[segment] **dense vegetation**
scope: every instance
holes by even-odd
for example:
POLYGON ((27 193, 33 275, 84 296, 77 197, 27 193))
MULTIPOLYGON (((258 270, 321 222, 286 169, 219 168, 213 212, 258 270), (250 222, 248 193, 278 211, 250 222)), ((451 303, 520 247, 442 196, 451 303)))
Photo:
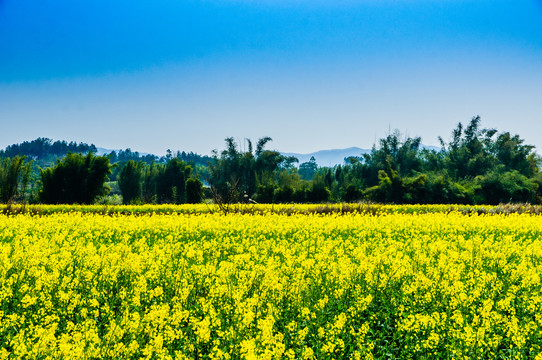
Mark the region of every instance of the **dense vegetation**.
POLYGON ((96 156, 97 149, 95 145, 62 141, 55 141, 45 138, 39 138, 32 141, 8 146, 5 150, 0 151, 0 203, 29 201, 54 204, 63 203, 72 203, 89 204, 99 201, 112 201, 105 196, 111 193, 113 201, 119 201, 115 198, 116 192, 120 193, 123 203, 170 203, 201 202, 203 198, 203 184, 195 178, 193 168, 201 168, 209 162, 210 157, 186 152, 178 152, 174 155, 170 150, 162 157, 134 152, 129 149, 109 152, 103 156, 96 156), (118 189, 112 191, 111 187, 118 189))
POLYGON ((30 164, 26 163, 24 157, 14 156, 16 157, 0 159, 0 202, 6 203, 24 193, 28 184, 30 176, 30 164))
POLYGON ((183 152, 168 152, 166 156, 141 155, 128 149, 101 156, 95 156, 96 147, 91 145, 61 142, 41 138, 34 141, 10 146, 0 153, 4 159, 2 174, 12 173, 0 179, 2 201, 20 201, 54 203, 66 202, 71 203, 113 202, 134 203, 197 203, 206 198, 222 205, 242 202, 255 203, 349 202, 368 201, 387 203, 472 204, 527 203, 538 204, 542 202, 542 187, 541 158, 536 154, 533 146, 528 145, 517 135, 480 127, 480 117, 475 117, 465 126, 459 123, 447 142, 440 137, 441 150, 429 150, 422 147, 420 138, 403 137, 398 131, 389 134, 374 145, 370 153, 346 159, 344 164, 333 167, 318 167, 314 159, 296 166, 297 158, 283 156, 280 152, 264 149, 272 138, 266 137, 259 139, 254 148, 248 139, 248 149, 242 152, 233 138, 226 138, 226 148, 220 152, 215 150, 211 157, 183 152), (87 191, 89 183, 96 180, 102 183, 94 185, 98 190, 85 195, 67 194, 68 192, 87 191), (84 165, 95 162, 104 163, 99 174, 84 165), (33 161, 31 174, 20 156, 33 161), (59 187, 54 197, 46 196, 51 186, 59 187), (51 174, 63 172, 65 179, 53 178, 51 174), (73 153, 86 153, 75 162, 73 153), (18 161, 20 165, 8 169, 12 161, 18 161), (59 170, 67 165, 71 170, 59 170))
POLYGON ((447 143, 440 137, 441 151, 428 150, 421 147, 421 138, 402 138, 401 133, 395 132, 380 140, 369 153, 357 158, 348 158, 346 164, 328 168, 318 168, 314 160, 299 165, 298 169, 294 168, 292 159, 284 159, 279 153, 267 151, 257 148, 253 155, 250 145, 248 152, 239 152, 232 139, 227 139, 227 148, 221 154, 215 153, 210 173, 210 184, 223 200, 240 201, 247 197, 259 202, 334 202, 367 200, 388 203, 429 203, 494 204, 512 202, 540 203, 542 178, 540 171, 540 158, 534 151, 534 146, 525 145, 521 138, 508 132, 497 133, 497 130, 480 128, 480 117, 474 117, 466 127, 460 123, 452 133, 451 140, 447 143))
POLYGON ((42 186, 39 196, 40 200, 45 203, 55 203, 68 204, 77 203, 86 204, 93 203, 97 196, 107 194, 108 188, 104 185, 107 179, 107 175, 111 172, 111 166, 109 163, 109 159, 105 157, 95 156, 91 153, 84 155, 76 153, 68 153, 65 157, 54 166, 41 171, 41 178, 42 186))

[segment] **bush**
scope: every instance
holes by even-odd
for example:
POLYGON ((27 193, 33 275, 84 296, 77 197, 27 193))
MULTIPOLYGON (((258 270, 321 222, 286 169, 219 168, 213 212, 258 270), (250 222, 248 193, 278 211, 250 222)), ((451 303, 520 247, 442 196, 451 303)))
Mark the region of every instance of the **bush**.
POLYGON ((275 190, 275 195, 274 193, 275 201, 278 203, 289 203, 293 201, 294 199, 294 189, 290 186, 285 186, 279 188, 275 190))
POLYGON ((275 185, 273 184, 267 184, 265 185, 259 185, 257 189, 257 191, 255 195, 255 200, 260 203, 273 203, 274 201, 275 185))
POLYGON ((194 204, 202 202, 204 194, 203 183, 199 180, 195 178, 189 178, 186 182, 186 193, 187 203, 194 204))
POLYGON ((538 186, 534 179, 530 179, 515 170, 510 172, 504 172, 496 171, 477 178, 479 185, 476 191, 477 199, 479 203, 491 204, 508 203, 523 203, 527 202, 532 203, 536 202, 538 186))

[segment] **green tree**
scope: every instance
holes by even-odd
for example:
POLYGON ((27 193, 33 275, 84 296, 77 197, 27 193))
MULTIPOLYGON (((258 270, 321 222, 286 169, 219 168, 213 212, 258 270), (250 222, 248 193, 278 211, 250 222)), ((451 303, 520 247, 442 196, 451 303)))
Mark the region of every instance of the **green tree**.
POLYGON ((41 201, 45 203, 60 204, 58 203, 69 204, 77 203, 82 204, 92 204, 97 197, 108 193, 109 189, 105 184, 112 168, 108 158, 103 156, 97 156, 92 153, 85 155, 78 153, 69 153, 62 159, 57 161, 55 166, 40 171, 42 186, 39 196, 41 201))
POLYGON ((5 158, 0 161, 0 202, 5 203, 14 201, 19 195, 23 195, 29 182, 31 167, 31 163, 25 163, 25 157, 16 156, 12 158, 5 158))
POLYGON ((495 205, 501 203, 523 203, 527 202, 532 203, 536 201, 538 186, 536 181, 523 175, 518 170, 508 171, 503 171, 504 167, 477 178, 479 185, 476 191, 477 201, 479 203, 495 205))
POLYGON ((186 198, 187 198, 186 202, 190 204, 194 204, 201 203, 203 199, 204 191, 203 187, 203 183, 198 179, 192 177, 186 180, 186 198))
POLYGON ((450 177, 434 172, 429 172, 428 174, 424 174, 425 178, 424 191, 424 197, 419 201, 420 203, 439 204, 463 204, 472 203, 473 190, 466 188, 464 185, 454 181, 450 177))
POLYGON ((347 202, 351 202, 358 201, 362 199, 362 191, 354 185, 353 184, 349 184, 344 191, 344 194, 342 194, 342 199, 347 202))
POLYGON ((519 173, 528 177, 533 177, 539 172, 540 157, 534 153, 534 146, 523 144, 524 140, 517 135, 512 136, 508 131, 503 133, 499 134, 492 147, 492 151, 496 158, 498 163, 504 166, 507 171, 518 171, 519 173))
POLYGON ((136 162, 133 160, 129 160, 122 168, 119 173, 117 178, 119 187, 122 195, 124 204, 130 204, 141 200, 141 196, 143 176, 143 165, 142 161, 136 162))
POLYGON ((299 165, 299 169, 298 171, 302 179, 307 180, 311 180, 316 173, 318 169, 318 166, 314 157, 315 156, 311 156, 310 160, 299 165))
POLYGON ((405 190, 403 180, 397 171, 388 166, 387 171, 383 170, 379 170, 379 184, 367 189, 366 194, 371 200, 388 203, 402 203, 405 190))
POLYGON ((142 201, 145 203, 157 203, 157 198, 156 193, 157 185, 158 169, 155 162, 153 160, 149 165, 144 167, 143 171, 142 190, 142 201))
POLYGON ((442 168, 446 170, 453 179, 473 178, 484 174, 497 165, 495 159, 491 152, 493 145, 492 137, 498 132, 494 129, 480 129, 480 115, 472 118, 468 126, 464 128, 461 122, 453 131, 451 141, 447 144, 439 137, 444 155, 442 158, 442 168))
POLYGON ((349 202, 361 200, 363 197, 363 191, 366 187, 366 183, 368 175, 369 167, 360 160, 360 158, 354 157, 346 158, 346 164, 342 166, 337 166, 335 173, 337 200, 340 200, 349 202))
POLYGON ((412 176, 413 174, 422 170, 422 160, 420 148, 421 142, 421 137, 412 138, 408 137, 402 141, 400 132, 397 130, 384 138, 379 140, 379 147, 373 146, 371 152, 362 156, 365 167, 364 172, 366 181, 369 186, 373 186, 381 182, 381 171, 387 172, 389 176, 393 177, 390 172, 390 169, 397 173, 398 176, 403 177, 412 176))
POLYGON ((325 202, 329 200, 331 194, 330 191, 326 185, 325 176, 324 174, 316 174, 313 178, 311 182, 310 187, 306 192, 306 201, 313 203, 325 202))
POLYGON ((166 165, 161 167, 158 171, 156 185, 158 202, 165 203, 171 203, 178 204, 186 202, 186 181, 190 175, 193 168, 181 160, 175 157, 168 161, 166 165))
POLYGON ((258 193, 263 200, 264 192, 266 201, 270 198, 271 189, 276 187, 277 178, 282 170, 291 168, 296 159, 291 157, 286 157, 275 151, 265 150, 265 145, 272 140, 268 136, 258 140, 255 151, 253 151, 252 142, 247 138, 248 151, 240 151, 233 138, 226 138, 226 149, 219 154, 215 149, 212 159, 209 163, 208 179, 215 201, 222 204, 244 201, 248 198, 253 198, 258 193))
POLYGON ((279 203, 288 203, 294 201, 294 194, 296 189, 299 188, 301 181, 300 175, 295 168, 286 168, 278 171, 277 177, 278 187, 279 188, 275 189, 274 200, 279 203))
MULTIPOLYGON (((242 171, 241 160, 242 155, 238 150, 237 145, 232 137, 225 139, 226 143, 226 149, 219 154, 215 149, 213 152, 212 159, 209 163, 209 171, 207 180, 211 188, 215 202, 228 204, 239 201, 239 190, 241 186, 241 181, 243 176, 250 176, 249 171, 242 171)), ((249 141, 249 153, 252 149, 252 145, 249 141)), ((245 165, 248 161, 248 155, 245 159, 245 165)))

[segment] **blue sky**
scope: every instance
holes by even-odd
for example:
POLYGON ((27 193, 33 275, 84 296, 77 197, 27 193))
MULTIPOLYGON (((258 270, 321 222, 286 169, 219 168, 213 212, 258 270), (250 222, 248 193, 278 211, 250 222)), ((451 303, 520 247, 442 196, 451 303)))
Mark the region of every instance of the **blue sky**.
POLYGON ((447 138, 458 122, 468 122, 472 116, 482 115, 482 125, 516 133, 540 149, 542 141, 542 1, 382 0, 355 1, 281 0, 232 0, 212 1, 172 0, 126 0, 81 2, 62 0, 0 0, 0 147, 38 137, 82 141, 108 148, 125 148, 162 155, 168 148, 206 153, 223 147, 225 137, 256 139, 265 135, 274 138, 270 147, 289 152, 311 152, 316 150, 357 146, 366 148, 395 128, 411 136, 422 136, 424 144, 437 145, 437 135, 447 138))

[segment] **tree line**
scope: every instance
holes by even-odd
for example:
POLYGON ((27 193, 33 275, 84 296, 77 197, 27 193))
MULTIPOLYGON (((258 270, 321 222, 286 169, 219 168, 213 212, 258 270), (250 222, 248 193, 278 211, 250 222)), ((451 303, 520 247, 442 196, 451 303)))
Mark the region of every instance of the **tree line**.
POLYGON ((19 144, 15 144, 8 146, 4 150, 0 150, 0 158, 9 158, 17 156, 25 156, 29 159, 37 160, 45 159, 52 156, 57 157, 63 156, 70 152, 79 153, 96 152, 97 150, 96 146, 83 143, 60 141, 53 141, 48 138, 38 138, 31 141, 25 141, 19 144))
POLYGON ((478 115, 465 125, 459 123, 447 141, 440 138, 440 150, 430 150, 422 147, 421 138, 403 136, 396 131, 379 140, 367 154, 346 159, 344 164, 331 167, 318 167, 314 158, 299 165, 297 159, 265 148, 272 138, 263 137, 254 144, 249 140, 243 148, 232 138, 225 139, 225 149, 206 158, 196 154, 169 151, 165 157, 142 156, 129 150, 98 157, 90 147, 85 153, 69 152, 50 166, 42 169, 32 178, 32 160, 19 155, 8 157, 15 145, 0 153, 0 202, 23 201, 50 203, 92 203, 111 192, 111 186, 120 194, 124 203, 197 203, 206 199, 221 204, 244 202, 264 203, 341 202, 369 201, 387 203, 493 204, 526 202, 536 204, 542 203, 542 174, 540 170, 541 158, 537 155, 533 146, 524 144, 524 140, 517 135, 481 127, 478 115))
POLYGON ((453 130, 449 142, 439 138, 441 150, 430 150, 422 147, 420 137, 403 137, 397 130, 378 141, 369 153, 345 159, 345 164, 332 167, 318 167, 314 159, 293 168, 293 160, 281 158, 279 153, 256 151, 241 152, 231 138, 226 140, 226 150, 219 154, 215 153, 210 168, 210 184, 221 198, 231 201, 242 201, 247 197, 257 202, 274 203, 301 202, 344 202, 367 201, 401 204, 405 203, 482 204, 515 203, 521 202, 542 203, 542 175, 540 171, 541 158, 536 154, 533 146, 528 145, 517 135, 480 127, 480 116, 475 116, 466 126, 461 123, 453 130))
MULTIPOLYGON (((57 161, 54 166, 39 170, 39 188, 34 198, 26 193, 31 171, 31 162, 25 162, 25 157, 4 158, 0 164, 0 202, 5 203, 26 201, 50 204, 90 204, 95 203, 97 199, 110 193, 111 189, 109 185, 108 178, 117 164, 112 164, 107 156, 98 156, 91 152, 86 154, 76 153, 69 153, 57 161)), ((152 163, 148 165, 141 161, 137 162, 130 160, 123 164, 116 181, 125 204, 144 203, 200 203, 203 199, 203 183, 195 177, 195 173, 190 165, 176 157, 165 163, 152 163)))
MULTIPOLYGON (((90 152, 97 153, 98 149, 94 144, 91 144, 61 141, 54 141, 51 139, 41 137, 31 141, 25 141, 19 144, 8 145, 4 150, 0 150, 0 158, 9 158, 17 156, 24 157, 33 161, 41 166, 49 166, 58 158, 62 157, 70 153, 81 153, 85 154, 90 152)), ((174 157, 176 157, 191 164, 206 166, 211 157, 190 152, 180 152, 174 153, 168 149, 166 155, 161 157, 151 154, 141 154, 128 148, 124 150, 110 151, 105 155, 109 158, 111 163, 123 163, 131 160, 144 162, 148 164, 152 162, 165 163, 174 157)))

